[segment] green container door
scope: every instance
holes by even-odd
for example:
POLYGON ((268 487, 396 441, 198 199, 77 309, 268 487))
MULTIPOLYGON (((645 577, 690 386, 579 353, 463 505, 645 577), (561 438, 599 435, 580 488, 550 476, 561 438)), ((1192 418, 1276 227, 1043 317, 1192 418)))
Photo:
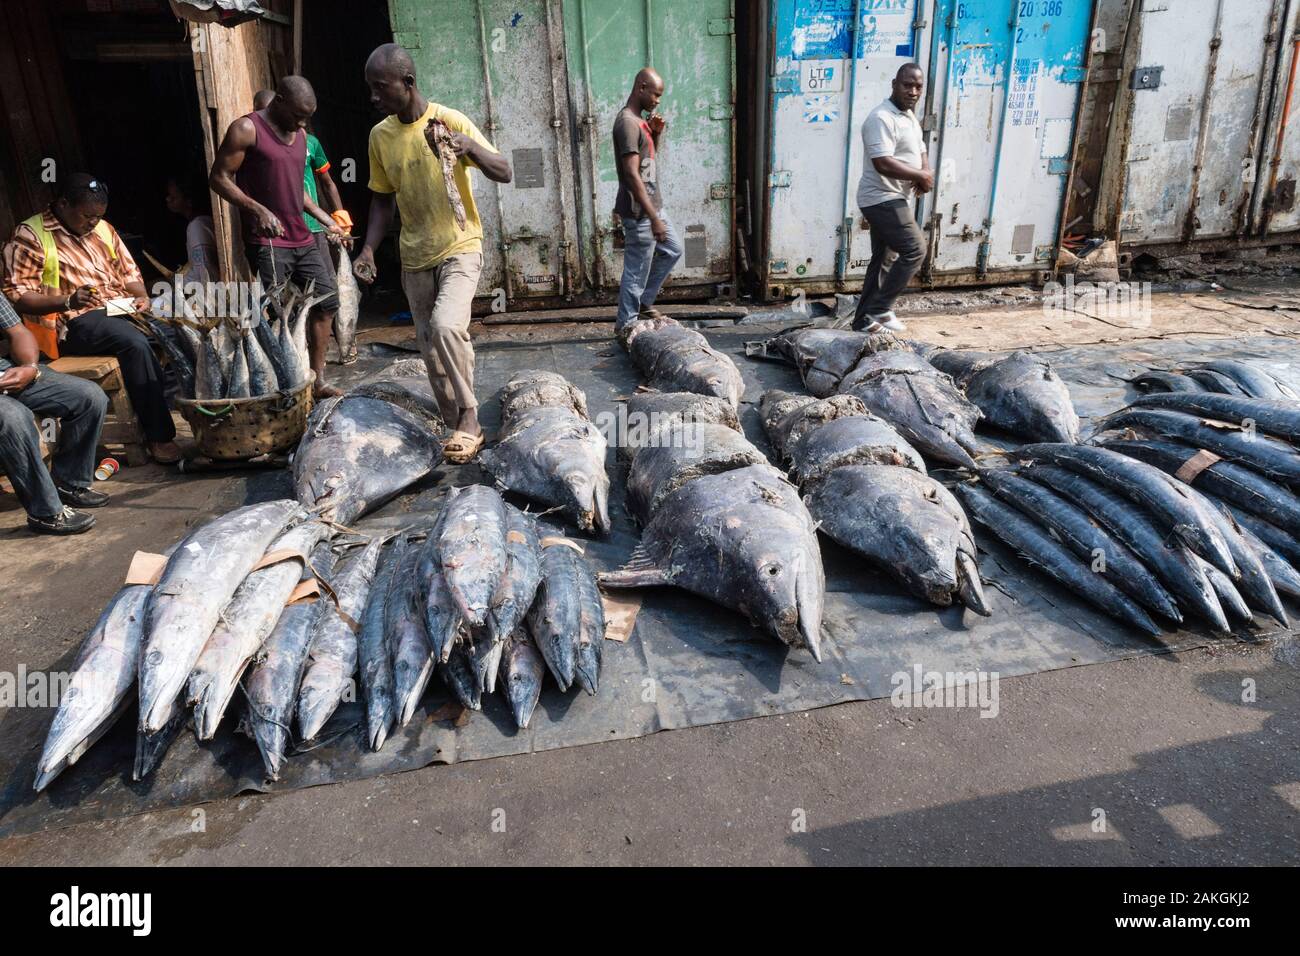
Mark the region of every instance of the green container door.
POLYGON ((513 183, 500 186, 478 174, 472 176, 475 200, 484 226, 484 269, 478 295, 489 296, 502 289, 511 301, 581 293, 585 284, 579 247, 573 184, 574 170, 560 0, 388 0, 395 41, 409 49, 415 61, 420 89, 429 99, 464 112, 513 163, 513 183))
POLYGON ((655 67, 665 79, 666 92, 659 109, 668 124, 657 162, 666 212, 683 240, 686 254, 667 285, 709 287, 733 280, 734 140, 734 25, 732 0, 565 0, 564 9, 570 86, 577 120, 583 254, 595 290, 616 291, 622 272, 621 237, 615 242, 612 213, 617 191, 617 174, 612 145, 612 123, 630 93, 633 77, 645 64, 655 67))

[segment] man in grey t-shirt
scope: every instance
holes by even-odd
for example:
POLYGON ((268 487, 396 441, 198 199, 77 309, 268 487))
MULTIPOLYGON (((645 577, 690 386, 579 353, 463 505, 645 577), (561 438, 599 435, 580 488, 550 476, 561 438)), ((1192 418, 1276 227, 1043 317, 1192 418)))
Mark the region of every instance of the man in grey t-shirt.
POLYGON ((924 257, 925 240, 909 206, 913 194, 929 193, 934 184, 920 125, 913 112, 924 87, 924 73, 914 62, 902 65, 893 80, 891 96, 869 114, 862 128, 865 161, 856 200, 869 225, 872 254, 853 324, 854 329, 871 332, 884 328, 895 332, 905 329, 892 310, 894 300, 919 269, 924 257), (882 277, 884 261, 891 249, 898 257, 882 277))
POLYGON ((657 151, 667 122, 655 111, 664 92, 664 81, 654 70, 647 67, 637 73, 629 99, 616 118, 613 129, 613 144, 619 184, 614 213, 621 219, 625 237, 624 264, 615 329, 619 332, 639 315, 657 315, 652 306, 663 283, 682 255, 683 249, 663 210, 658 176, 657 151), (651 113, 649 120, 642 119, 642 113, 651 113))

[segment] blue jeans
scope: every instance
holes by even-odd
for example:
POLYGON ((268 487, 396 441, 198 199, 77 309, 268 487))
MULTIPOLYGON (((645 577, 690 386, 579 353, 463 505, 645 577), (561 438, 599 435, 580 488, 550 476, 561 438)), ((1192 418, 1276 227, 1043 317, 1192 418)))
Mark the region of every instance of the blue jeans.
POLYGON ((683 248, 676 232, 665 213, 661 211, 659 215, 667 230, 665 242, 657 242, 653 234, 649 217, 636 220, 623 219, 624 239, 624 269, 621 281, 616 329, 621 329, 636 317, 641 310, 652 306, 666 278, 683 255, 683 248))
MULTIPOLYGON (((96 448, 108 405, 107 395, 94 383, 43 368, 39 379, 16 394, 0 394, 0 466, 11 481, 17 497, 28 514, 35 517, 48 517, 59 513, 63 507, 54 483, 81 488, 90 488, 94 468, 96 448), (59 440, 52 459, 52 477, 42 461, 38 433, 33 414, 59 419, 61 423, 59 440)), ((0 375, 12 365, 8 360, 0 357, 0 375)))

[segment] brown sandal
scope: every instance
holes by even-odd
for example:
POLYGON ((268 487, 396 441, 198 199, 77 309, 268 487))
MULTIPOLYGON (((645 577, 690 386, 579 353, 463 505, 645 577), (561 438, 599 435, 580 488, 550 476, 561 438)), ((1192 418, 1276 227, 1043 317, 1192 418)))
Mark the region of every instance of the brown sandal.
POLYGON ((457 430, 444 442, 443 451, 444 459, 450 463, 460 465, 472 461, 485 444, 485 437, 482 433, 474 435, 457 430))

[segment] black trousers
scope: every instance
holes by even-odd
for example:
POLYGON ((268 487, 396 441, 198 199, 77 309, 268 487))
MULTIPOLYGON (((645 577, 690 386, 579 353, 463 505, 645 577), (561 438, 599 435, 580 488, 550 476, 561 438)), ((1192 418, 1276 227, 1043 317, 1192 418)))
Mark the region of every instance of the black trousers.
POLYGON ((852 327, 860 330, 869 325, 872 317, 890 311, 896 298, 920 268, 925 254, 925 237, 917 223, 907 200, 896 199, 860 209, 870 226, 869 235, 873 254, 868 267, 852 327), (897 258, 882 277, 884 262, 890 250, 897 252, 897 258))
POLYGON ((145 334, 124 317, 109 317, 104 309, 96 309, 70 320, 67 325, 67 337, 59 346, 61 355, 113 355, 118 359, 127 391, 136 414, 141 423, 147 441, 151 443, 171 442, 177 434, 164 396, 164 374, 145 334))

